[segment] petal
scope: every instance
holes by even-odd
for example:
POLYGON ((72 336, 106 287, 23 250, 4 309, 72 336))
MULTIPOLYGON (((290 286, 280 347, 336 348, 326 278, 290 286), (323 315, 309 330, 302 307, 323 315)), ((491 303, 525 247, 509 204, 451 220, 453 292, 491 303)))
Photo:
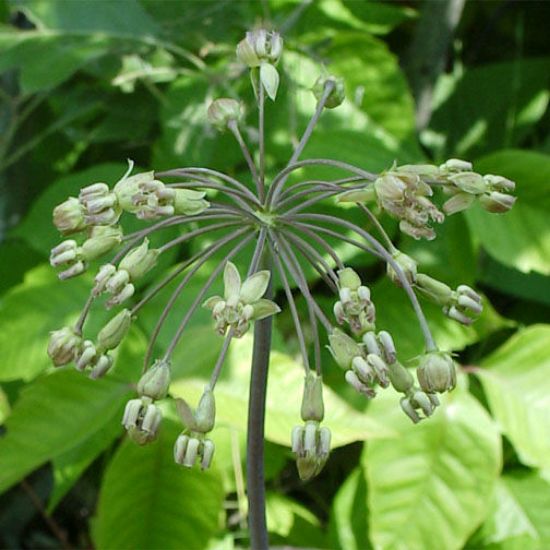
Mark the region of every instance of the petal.
POLYGON ((252 304, 260 299, 265 294, 270 278, 270 271, 264 270, 253 274, 253 275, 246 279, 242 286, 240 293, 240 299, 246 304, 252 304))
POLYGON ((260 320, 275 314, 279 313, 281 310, 279 306, 275 303, 269 300, 265 299, 260 299, 253 304, 254 312, 251 318, 253 320, 260 320))
POLYGON ((231 262, 227 262, 224 271, 224 294, 226 301, 235 306, 238 301, 241 287, 241 279, 238 271, 235 265, 231 262))

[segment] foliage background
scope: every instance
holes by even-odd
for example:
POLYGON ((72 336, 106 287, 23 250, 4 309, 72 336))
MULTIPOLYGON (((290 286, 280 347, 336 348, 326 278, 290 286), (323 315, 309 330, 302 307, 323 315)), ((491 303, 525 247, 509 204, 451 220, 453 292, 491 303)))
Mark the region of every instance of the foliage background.
MULTIPOLYGON (((132 393, 145 340, 161 304, 153 303, 118 356, 115 372, 100 382, 91 382, 69 368, 52 372, 45 353, 48 332, 75 318, 86 297, 90 278, 59 284, 46 259, 58 237, 51 223, 51 207, 86 183, 118 180, 129 156, 143 169, 205 164, 239 175, 245 168, 229 136, 215 134, 206 122, 206 105, 218 95, 239 95, 250 101, 249 87, 233 57, 234 46, 247 28, 263 20, 285 30, 286 49, 280 100, 268 112, 268 170, 282 166, 315 104, 308 90, 323 64, 345 78, 349 100, 325 118, 304 154, 348 160, 375 172, 397 162, 440 162, 453 155, 474 161, 477 172, 502 174, 517 181, 518 202, 510 214, 493 217, 477 209, 448 219, 437 240, 426 244, 399 237, 399 246, 421 262, 425 271, 452 284, 475 284, 487 297, 486 312, 474 328, 460 328, 426 306, 439 345, 455 351, 463 367, 459 386, 431 420, 414 427, 384 393, 368 406, 346 389, 335 365, 326 356, 327 418, 337 446, 319 479, 300 484, 286 444, 298 414, 301 375, 289 318, 279 317, 269 388, 267 432, 268 521, 272 544, 300 547, 356 549, 550 548, 550 324, 550 223, 549 53, 547 38, 549 2, 490 1, 467 3, 435 86, 430 123, 417 134, 412 86, 416 80, 414 43, 425 4, 410 2, 314 1, 272 0, 263 2, 123 0, 0 0, 0 351, 0 422, 0 546, 7 548, 229 548, 246 545, 243 488, 239 478, 244 450, 247 372, 250 340, 234 348, 220 387, 215 466, 208 474, 178 469, 171 461, 171 446, 178 429, 170 410, 159 441, 143 450, 125 440, 119 422, 122 407, 132 393)), ((371 282, 382 326, 392 331, 404 358, 419 353, 421 342, 401 293, 384 280, 382 267, 341 247, 342 254, 371 282)), ((173 395, 197 396, 217 351, 206 316, 199 315, 177 359, 173 395)), ((160 266, 165 269, 191 252, 186 248, 160 266)), ((254 140, 255 113, 249 111, 247 135, 254 140)), ((99 312, 91 321, 98 328, 105 319, 99 312)), ((321 301, 324 287, 311 279, 321 301)))

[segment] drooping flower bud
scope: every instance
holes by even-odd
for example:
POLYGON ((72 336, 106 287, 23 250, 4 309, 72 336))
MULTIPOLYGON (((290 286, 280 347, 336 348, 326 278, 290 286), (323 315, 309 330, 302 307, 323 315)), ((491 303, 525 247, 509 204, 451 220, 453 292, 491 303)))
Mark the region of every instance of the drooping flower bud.
POLYGON ((305 378, 303 395, 301 409, 301 416, 302 420, 307 421, 311 420, 319 422, 323 420, 324 416, 323 390, 322 377, 310 371, 305 378))
POLYGON ((517 197, 507 194, 494 191, 479 197, 479 201, 482 207, 487 211, 493 213, 504 213, 510 210, 513 206, 517 197))
POLYGON ((137 247, 129 251, 121 261, 119 265, 119 271, 126 271, 129 275, 131 280, 134 281, 144 275, 156 265, 157 260, 159 253, 159 249, 149 249, 149 243, 148 239, 144 239, 143 243, 137 247))
POLYGON ((396 391, 403 393, 407 393, 413 387, 414 383, 414 379, 412 374, 400 363, 396 361, 388 366, 389 374, 389 378, 392 385, 396 391))
POLYGON ((440 164, 440 169, 442 172, 450 174, 465 171, 471 171, 473 167, 472 163, 458 159, 450 159, 441 165, 440 164))
POLYGON ((148 397, 154 400, 159 400, 164 398, 168 391, 171 379, 170 372, 170 364, 163 360, 157 360, 142 376, 139 381, 137 387, 138 396, 148 397))
POLYGON ((92 226, 89 237, 82 245, 80 250, 83 258, 87 261, 90 261, 96 259, 105 254, 120 244, 122 241, 123 234, 122 229, 119 225, 101 225, 97 226, 92 226))
POLYGON ((108 322, 100 331, 97 338, 98 344, 98 350, 104 351, 105 350, 114 349, 119 346, 129 329, 131 324, 131 312, 127 309, 123 309, 108 322))
POLYGON ((328 428, 319 426, 319 422, 313 421, 307 421, 304 426, 296 426, 293 430, 291 436, 292 450, 295 454, 299 476, 302 480, 306 481, 318 475, 323 468, 328 458, 330 451, 331 432, 328 428))
POLYGON ((329 350, 333 356, 337 364, 342 368, 346 370, 350 369, 354 358, 362 356, 362 351, 359 345, 350 337, 342 331, 338 329, 334 329, 331 335, 329 335, 329 350))
POLYGON ((67 364, 74 360, 80 351, 82 344, 82 337, 69 327, 64 327, 60 329, 50 332, 50 336, 47 353, 55 366, 62 366, 67 364))
POLYGON ((320 101, 324 94, 326 89, 327 83, 331 83, 332 89, 325 102, 325 107, 331 109, 338 107, 345 100, 345 87, 343 78, 331 75, 329 76, 320 76, 316 81, 312 89, 314 95, 317 100, 320 101))
POLYGON ((70 197, 62 203, 55 207, 53 211, 53 222, 56 227, 63 235, 67 235, 79 232, 85 229, 87 225, 84 218, 84 209, 79 200, 74 197, 70 197))
POLYGON ((498 191, 504 193, 514 192, 516 185, 513 181, 501 176, 489 174, 483 176, 483 178, 487 184, 490 191, 498 191))
POLYGON ((195 412, 195 424, 192 430, 204 433, 210 432, 214 428, 216 411, 214 392, 208 387, 205 388, 195 412))
MULTIPOLYGON (((411 257, 396 249, 392 254, 392 257, 403 272, 407 280, 411 285, 416 282, 417 270, 417 262, 411 257)), ((387 265, 387 275, 397 286, 402 286, 400 279, 389 262, 387 265)))
POLYGON ((147 397, 141 397, 143 398, 130 400, 125 407, 122 423, 128 433, 129 437, 137 443, 143 445, 154 440, 157 434, 162 417, 161 410, 153 404, 151 399, 147 397))
POLYGON ((417 375, 421 388, 428 393, 451 391, 456 386, 456 372, 454 363, 449 353, 438 351, 434 351, 425 354, 420 358, 420 362, 417 368, 417 375))
POLYGON ((449 286, 425 274, 418 274, 416 280, 416 288, 423 294, 437 304, 444 306, 450 303, 453 298, 453 291, 449 286))
POLYGON ((77 245, 76 241, 72 240, 65 240, 51 250, 50 257, 50 265, 53 267, 59 267, 64 266, 65 270, 58 272, 58 278, 61 280, 65 280, 82 274, 86 269, 86 265, 83 260, 81 250, 77 245))
POLYGON ((400 404, 402 409, 405 413, 415 424, 424 418, 427 418, 432 415, 436 407, 439 406, 439 401, 436 395, 432 393, 426 393, 412 388, 405 397, 400 400, 400 404), (423 412, 423 416, 420 416, 419 412, 423 412))
POLYGON ((192 215, 196 215, 205 211, 211 204, 203 198, 207 195, 204 191, 199 191, 188 189, 174 189, 174 214, 192 215))
POLYGON ((225 130, 230 122, 238 123, 242 115, 241 104, 237 100, 229 98, 219 98, 212 102, 209 107, 207 113, 209 122, 220 130, 225 130))

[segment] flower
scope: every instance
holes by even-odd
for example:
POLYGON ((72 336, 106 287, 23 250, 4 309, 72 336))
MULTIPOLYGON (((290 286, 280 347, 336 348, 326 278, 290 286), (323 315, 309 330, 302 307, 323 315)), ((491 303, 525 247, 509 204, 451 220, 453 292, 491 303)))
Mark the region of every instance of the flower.
POLYGON ((74 360, 81 348, 82 344, 82 337, 73 329, 69 327, 64 327, 60 329, 50 332, 50 337, 47 352, 55 366, 62 366, 67 364, 74 360))
POLYGON ((138 444, 143 445, 152 441, 156 438, 159 426, 162 419, 162 413, 149 397, 142 397, 139 399, 131 399, 126 405, 122 420, 122 424, 127 431, 130 438, 138 444))
POLYGON ((432 393, 436 392, 441 393, 454 389, 456 382, 456 370, 452 359, 449 353, 438 351, 434 351, 421 356, 419 364, 417 368, 417 375, 421 388, 427 393, 432 393))
POLYGON ((265 270, 254 273, 243 282, 235 265, 227 261, 224 271, 224 297, 214 296, 204 302, 203 307, 211 310, 217 332, 223 336, 229 327, 233 328, 234 337, 241 337, 248 331, 251 322, 262 319, 279 312, 280 308, 273 302, 262 298, 268 287, 271 272, 265 270))

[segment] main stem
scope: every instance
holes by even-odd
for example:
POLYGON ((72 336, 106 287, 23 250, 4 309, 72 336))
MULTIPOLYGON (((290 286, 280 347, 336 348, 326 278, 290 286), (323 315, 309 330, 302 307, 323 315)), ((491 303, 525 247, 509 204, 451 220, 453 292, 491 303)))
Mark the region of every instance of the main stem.
MULTIPOLYGON (((256 322, 254 326, 254 338, 249 397, 247 444, 247 463, 248 515, 250 538, 250 545, 253 550, 268 550, 268 537, 265 510, 264 451, 264 428, 267 382, 272 333, 272 316, 256 322)), ((271 281, 264 298, 272 299, 273 293, 272 281, 271 281)))

